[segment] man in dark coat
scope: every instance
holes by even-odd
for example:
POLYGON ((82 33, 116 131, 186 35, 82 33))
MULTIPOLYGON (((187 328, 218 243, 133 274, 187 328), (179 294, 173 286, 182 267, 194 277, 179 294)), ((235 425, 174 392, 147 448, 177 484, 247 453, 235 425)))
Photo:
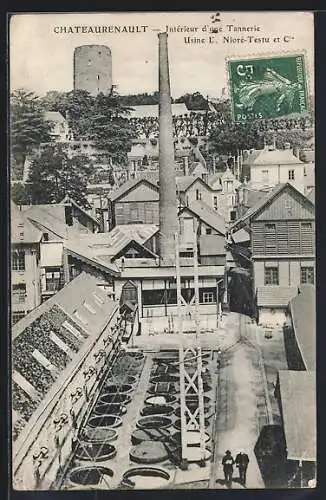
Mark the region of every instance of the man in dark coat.
POLYGON ((247 454, 241 451, 236 455, 235 463, 239 470, 239 474, 240 480, 243 485, 246 485, 246 475, 247 469, 249 462, 249 458, 247 454))
POLYGON ((232 482, 233 470, 233 466, 235 462, 229 450, 227 450, 222 460, 223 469, 225 478, 226 486, 231 487, 232 482))

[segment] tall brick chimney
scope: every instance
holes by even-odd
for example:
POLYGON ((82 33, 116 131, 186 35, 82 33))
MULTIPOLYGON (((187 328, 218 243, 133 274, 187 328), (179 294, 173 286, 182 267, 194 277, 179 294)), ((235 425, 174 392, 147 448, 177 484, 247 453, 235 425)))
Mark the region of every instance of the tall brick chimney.
POLYGON ((159 36, 159 188, 160 192, 159 207, 160 239, 159 237, 160 259, 160 266, 167 266, 175 264, 175 234, 178 230, 177 206, 176 191, 176 179, 174 159, 174 149, 171 98, 169 72, 167 37, 167 33, 160 33, 159 36))

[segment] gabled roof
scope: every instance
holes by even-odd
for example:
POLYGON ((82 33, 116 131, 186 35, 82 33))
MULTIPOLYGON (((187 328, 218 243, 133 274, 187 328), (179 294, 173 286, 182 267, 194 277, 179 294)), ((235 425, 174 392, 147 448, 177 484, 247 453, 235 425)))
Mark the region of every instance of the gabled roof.
POLYGON ((266 193, 266 196, 262 198, 254 205, 239 219, 232 225, 230 229, 235 227, 241 222, 251 219, 256 215, 264 208, 273 201, 276 197, 278 195, 285 189, 289 189, 296 193, 296 195, 307 201, 307 202, 313 206, 313 203, 292 185, 289 183, 282 183, 284 184, 279 184, 274 187, 266 193))
POLYGON ((187 210, 197 217, 206 224, 219 233, 224 236, 226 232, 225 219, 216 211, 212 209, 202 201, 196 200, 191 203, 191 207, 182 207, 180 212, 187 210))
POLYGON ((305 461, 310 461, 315 462, 317 458, 316 453, 316 375, 315 371, 300 371, 280 370, 278 375, 279 381, 281 404, 284 430, 288 460, 305 461))
POLYGON ((98 220, 94 217, 87 211, 76 202, 72 198, 67 195, 61 202, 60 204, 65 206, 70 205, 74 206, 76 208, 81 212, 87 217, 93 221, 96 225, 100 227, 100 224, 98 220))
POLYGON ((187 176, 176 177, 176 187, 178 192, 184 192, 188 190, 196 181, 198 181, 203 184, 203 185, 209 189, 208 183, 207 185, 200 176, 195 176, 189 175, 187 176))
POLYGON ((296 287, 281 286, 275 285, 268 285, 264 286, 257 287, 257 304, 259 307, 276 308, 287 308, 290 301, 298 292, 298 288, 296 287))
POLYGON ((151 238, 155 234, 159 231, 159 227, 154 224, 126 224, 124 225, 117 225, 109 234, 111 240, 118 234, 124 234, 130 238, 132 238, 139 243, 143 244, 151 238))
POLYGON ((28 219, 25 215, 23 211, 20 211, 13 201, 11 204, 11 244, 35 243, 39 243, 42 238, 42 232, 33 225, 28 219))
POLYGON ((316 299, 315 295, 316 291, 314 286, 310 284, 300 285, 299 292, 290 302, 290 309, 292 318, 292 322, 298 346, 300 350, 302 358, 307 370, 316 370, 316 299))
POLYGON ((62 239, 66 238, 68 233, 68 227, 65 223, 64 205, 58 204, 54 204, 52 205, 32 205, 26 208, 24 212, 25 216, 34 224, 45 232, 49 231, 53 233, 58 237, 62 239))
POLYGON ((135 179, 130 179, 124 183, 117 189, 111 193, 110 197, 111 201, 116 201, 121 197, 126 194, 133 189, 139 184, 144 183, 146 183, 151 187, 158 191, 159 191, 159 189, 157 185, 152 182, 148 179, 146 179, 140 176, 135 179))
POLYGON ((251 165, 255 166, 256 165, 266 165, 299 164, 304 164, 301 160, 294 155, 291 149, 285 149, 281 150, 275 149, 270 150, 268 148, 261 150, 251 162, 251 165))

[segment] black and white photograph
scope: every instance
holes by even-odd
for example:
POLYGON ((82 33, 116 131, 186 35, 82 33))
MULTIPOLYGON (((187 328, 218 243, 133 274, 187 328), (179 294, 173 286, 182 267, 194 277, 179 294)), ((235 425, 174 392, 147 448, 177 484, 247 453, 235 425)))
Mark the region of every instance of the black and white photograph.
POLYGON ((317 482, 316 412, 315 116, 314 101, 314 13, 307 11, 241 11, 179 12, 14 13, 9 18, 9 52, 10 292, 10 364, 12 489, 21 491, 98 490, 216 490, 316 488, 317 482))

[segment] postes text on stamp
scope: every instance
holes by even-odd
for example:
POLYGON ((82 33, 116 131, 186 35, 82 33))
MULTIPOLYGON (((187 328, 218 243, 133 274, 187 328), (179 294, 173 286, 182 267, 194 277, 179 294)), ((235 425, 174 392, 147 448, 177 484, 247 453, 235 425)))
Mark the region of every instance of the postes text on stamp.
POLYGON ((304 56, 301 54, 297 55, 278 56, 266 58, 228 60, 228 71, 233 117, 236 122, 244 122, 296 114, 307 114, 309 105, 304 56))

